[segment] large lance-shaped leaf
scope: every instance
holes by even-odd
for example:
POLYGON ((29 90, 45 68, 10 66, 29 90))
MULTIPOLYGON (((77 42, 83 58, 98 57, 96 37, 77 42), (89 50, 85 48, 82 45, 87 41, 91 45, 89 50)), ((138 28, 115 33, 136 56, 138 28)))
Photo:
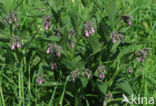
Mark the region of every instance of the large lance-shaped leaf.
POLYGON ((117 14, 116 1, 114 0, 110 0, 109 5, 109 15, 108 16, 111 27, 114 29, 115 23, 115 19, 117 14))
POLYGON ((93 51, 93 53, 98 52, 96 51, 100 50, 101 47, 99 42, 96 36, 90 36, 88 40, 92 47, 93 51))
POLYGON ((128 81, 126 80, 120 80, 122 81, 118 81, 120 82, 115 85, 119 88, 120 88, 128 94, 130 95, 133 94, 133 91, 128 81))
POLYGON ((67 68, 71 70, 74 70, 76 67, 75 63, 68 59, 64 58, 62 58, 61 63, 65 65, 66 67, 67 68))
POLYGON ((108 83, 104 82, 97 81, 97 83, 96 81, 97 86, 102 93, 105 94, 106 94, 108 86, 108 83))
POLYGON ((81 78, 81 83, 83 87, 86 87, 88 83, 88 79, 86 78, 81 78))
POLYGON ((52 36, 47 37, 43 35, 39 35, 41 39, 48 41, 59 41, 60 39, 60 37, 52 35, 52 36))
POLYGON ((79 33, 79 26, 80 24, 78 18, 79 20, 78 11, 75 9, 73 9, 70 14, 70 18, 72 25, 74 29, 77 33, 78 35, 79 33))

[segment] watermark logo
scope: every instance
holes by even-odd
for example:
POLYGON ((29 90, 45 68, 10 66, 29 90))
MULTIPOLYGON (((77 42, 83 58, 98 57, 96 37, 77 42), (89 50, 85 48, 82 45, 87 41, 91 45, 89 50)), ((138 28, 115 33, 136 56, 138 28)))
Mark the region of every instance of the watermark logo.
POLYGON ((154 97, 140 97, 140 95, 136 96, 135 96, 132 94, 130 98, 127 98, 123 93, 123 101, 122 99, 121 103, 127 102, 125 103, 134 104, 154 104, 154 97))

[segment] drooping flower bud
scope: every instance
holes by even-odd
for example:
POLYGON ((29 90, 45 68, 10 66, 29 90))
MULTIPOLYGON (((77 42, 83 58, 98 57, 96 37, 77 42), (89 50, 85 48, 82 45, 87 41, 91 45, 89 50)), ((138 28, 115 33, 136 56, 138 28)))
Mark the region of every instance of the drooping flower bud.
POLYGON ((49 28, 47 24, 45 27, 45 30, 48 30, 49 28))
POLYGON ((95 34, 94 28, 91 28, 93 34, 94 32, 95 34))
POLYGON ((49 47, 46 52, 48 55, 50 52, 50 47, 49 47))
POLYGON ((9 18, 8 21, 8 22, 11 26, 12 23, 11 18, 9 18))
POLYGON ((19 41, 17 43, 17 48, 21 48, 21 45, 19 41))
POLYGON ((15 44, 13 42, 11 45, 11 50, 14 50, 15 48, 15 44))
POLYGON ((116 43, 117 41, 114 37, 113 39, 113 43, 116 43))
POLYGON ((87 30, 85 33, 86 38, 87 37, 89 37, 89 34, 87 30))

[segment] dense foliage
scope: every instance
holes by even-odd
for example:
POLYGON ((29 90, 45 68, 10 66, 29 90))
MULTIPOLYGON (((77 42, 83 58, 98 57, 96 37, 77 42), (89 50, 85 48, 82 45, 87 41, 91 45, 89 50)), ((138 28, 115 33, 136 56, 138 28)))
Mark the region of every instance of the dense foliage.
POLYGON ((3 106, 22 105, 38 105, 61 106, 100 106, 113 105, 111 106, 130 105, 127 103, 121 103, 123 98, 123 94, 130 98, 131 94, 149 97, 156 97, 156 50, 155 40, 156 28, 156 0, 1 0, 0 3, 0 102, 3 106))

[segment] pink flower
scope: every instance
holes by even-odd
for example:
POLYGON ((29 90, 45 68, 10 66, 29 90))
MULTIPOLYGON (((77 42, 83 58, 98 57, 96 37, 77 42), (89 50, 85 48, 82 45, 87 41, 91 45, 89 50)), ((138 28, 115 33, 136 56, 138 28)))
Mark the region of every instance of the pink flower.
POLYGON ((45 28, 47 31, 49 29, 48 25, 46 25, 45 28))
POLYGON ((85 36, 88 37, 89 37, 89 35, 88 31, 86 31, 85 36))
POLYGON ((92 33, 95 33, 94 28, 91 29, 92 33))
POLYGON ((50 52, 50 48, 48 48, 46 52, 47 52, 48 55, 50 52))
POLYGON ((8 23, 11 24, 12 24, 12 22, 10 18, 9 17, 8 23))
POLYGON ((128 25, 131 25, 131 23, 132 22, 128 21, 128 25))
POLYGON ((16 49, 15 48, 14 42, 13 44, 12 42, 11 49, 12 50, 16 49))
POLYGON ((89 34, 92 34, 92 31, 89 31, 89 34))
POLYGON ((14 21, 17 22, 17 18, 15 17, 14 16, 14 21))
POLYGON ((39 78, 37 82, 40 84, 44 83, 42 82, 44 81, 40 79, 39 78))
POLYGON ((21 46, 20 42, 17 42, 17 48, 21 48, 21 46))
POLYGON ((71 42, 71 48, 74 48, 74 43, 71 42))
POLYGON ((58 51, 58 57, 60 57, 60 51, 58 51))
POLYGON ((116 43, 117 41, 114 37, 113 39, 113 43, 116 43))
POLYGON ((75 82, 75 78, 72 78, 72 82, 75 82))
POLYGON ((99 73, 99 78, 101 79, 105 78, 105 74, 104 71, 99 71, 98 75, 99 73))
POLYGON ((88 75, 88 79, 90 79, 90 77, 92 76, 88 75))
POLYGON ((138 62, 142 62, 141 58, 138 58, 138 62))
POLYGON ((52 70, 56 69, 55 68, 54 64, 52 64, 51 67, 52 70))
POLYGON ((56 85, 56 82, 54 82, 53 85, 56 85))

